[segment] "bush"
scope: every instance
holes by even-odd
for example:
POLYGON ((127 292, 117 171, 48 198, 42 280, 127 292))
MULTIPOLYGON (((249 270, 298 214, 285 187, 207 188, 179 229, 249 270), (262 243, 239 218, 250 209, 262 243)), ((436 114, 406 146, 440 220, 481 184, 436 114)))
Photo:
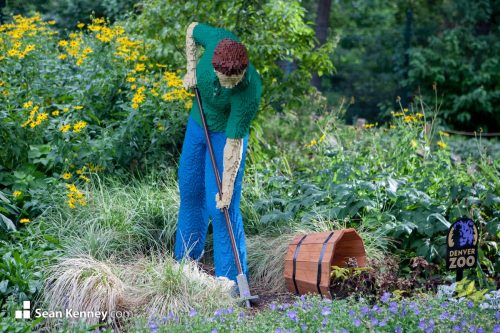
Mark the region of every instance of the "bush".
POLYGON ((6 194, 22 209, 21 214, 8 212, 7 217, 17 220, 24 215, 36 215, 46 208, 45 199, 57 188, 68 193, 68 204, 72 207, 86 204, 85 196, 77 186, 87 181, 90 174, 104 170, 108 172, 142 172, 154 165, 168 164, 172 155, 177 155, 192 96, 183 89, 177 73, 164 70, 166 65, 151 61, 146 55, 149 46, 138 38, 126 34, 121 26, 110 26, 102 19, 96 19, 88 26, 79 25, 80 30, 70 34, 69 39, 60 40, 50 26, 55 22, 43 22, 39 16, 28 17, 14 16, 12 22, 0 26, 0 127, 0 138, 3 149, 0 153, 0 184, 7 187, 6 194))

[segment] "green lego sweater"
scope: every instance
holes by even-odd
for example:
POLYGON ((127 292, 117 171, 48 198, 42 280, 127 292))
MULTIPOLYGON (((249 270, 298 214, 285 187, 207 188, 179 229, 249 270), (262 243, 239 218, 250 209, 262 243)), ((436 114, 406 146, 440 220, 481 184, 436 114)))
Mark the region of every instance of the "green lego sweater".
MULTIPOLYGON (((208 130, 215 132, 225 132, 228 138, 242 138, 248 134, 251 122, 255 116, 259 106, 262 89, 262 85, 260 77, 253 65, 249 64, 242 80, 234 88, 226 88, 221 86, 212 64, 212 56, 217 45, 221 40, 228 38, 240 42, 234 34, 222 28, 216 28, 206 24, 198 23, 193 30, 193 38, 196 44, 203 46, 205 50, 196 67, 196 80, 205 114, 208 130)), ((193 100, 193 106, 189 115, 202 127, 202 124, 196 100, 193 100)))

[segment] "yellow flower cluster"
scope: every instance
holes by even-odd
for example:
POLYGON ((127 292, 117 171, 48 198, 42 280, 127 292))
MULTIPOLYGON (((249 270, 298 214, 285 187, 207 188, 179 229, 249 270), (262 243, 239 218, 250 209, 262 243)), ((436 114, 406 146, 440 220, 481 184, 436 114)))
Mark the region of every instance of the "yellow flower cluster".
POLYGON ((367 123, 363 125, 363 128, 372 128, 378 125, 378 122, 374 123, 367 123))
POLYGON ((132 106, 134 109, 138 109, 139 105, 143 103, 145 100, 145 96, 144 92, 146 88, 143 86, 142 86, 138 88, 132 99, 132 106))
POLYGON ((193 96, 193 94, 188 92, 188 91, 183 88, 179 88, 173 90, 166 93, 162 96, 162 99, 166 101, 181 100, 183 100, 193 96))
POLYGON ((137 51, 142 44, 142 41, 134 41, 125 36, 116 39, 117 44, 116 49, 115 55, 119 56, 127 61, 136 61, 139 57, 139 52, 137 51))
POLYGON ((309 142, 309 143, 304 145, 304 147, 309 148, 310 148, 322 142, 323 142, 326 137, 326 134, 322 134, 322 135, 318 140, 314 139, 309 142))
POLYGON ((30 221, 30 219, 28 218, 21 218, 19 222, 23 224, 31 222, 30 221))
POLYGON ((22 194, 22 192, 20 191, 14 191, 13 194, 14 197, 17 198, 21 196, 22 194))
POLYGON ((31 106, 33 105, 31 101, 29 102, 24 103, 24 107, 28 109, 31 108, 29 115, 29 117, 21 126, 21 127, 25 127, 29 125, 32 128, 34 128, 42 123, 48 119, 48 114, 45 112, 39 112, 39 106, 35 105, 36 106, 31 106))
POLYGON ((73 209, 75 208, 77 203, 81 205, 81 206, 85 206, 86 204, 86 199, 82 192, 78 190, 74 184, 66 184, 66 187, 69 191, 67 195, 68 199, 67 203, 69 207, 73 209))
POLYGON ((58 44, 60 46, 66 51, 66 53, 62 53, 57 57, 62 60, 66 59, 68 55, 76 59, 77 59, 76 64, 77 66, 81 66, 89 53, 91 53, 94 51, 89 47, 84 47, 83 42, 83 35, 80 31, 80 33, 72 33, 69 35, 70 39, 69 41, 65 40, 60 40, 58 44))
MULTIPOLYGON (((81 132, 81 130, 87 126, 87 122, 83 121, 79 121, 74 124, 73 125, 73 132, 77 133, 81 132)), ((70 124, 63 124, 59 129, 60 132, 64 133, 68 132, 71 128, 72 125, 70 124)))
MULTIPOLYGON (((95 33, 95 37, 99 40, 104 43, 109 43, 118 36, 123 35, 125 31, 124 27, 119 26, 109 27, 107 23, 104 18, 95 18, 92 22, 87 28, 91 31, 95 33)), ((83 28, 84 24, 81 23, 76 26, 79 28, 83 28)))
POLYGON ((167 86, 170 87, 179 88, 183 86, 181 78, 174 72, 165 71, 163 75, 163 79, 167 82, 167 86))

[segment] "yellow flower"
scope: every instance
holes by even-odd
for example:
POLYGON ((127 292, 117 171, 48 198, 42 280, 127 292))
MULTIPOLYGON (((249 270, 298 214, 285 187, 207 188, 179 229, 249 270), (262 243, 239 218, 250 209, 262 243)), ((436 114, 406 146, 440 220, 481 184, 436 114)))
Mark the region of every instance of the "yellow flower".
POLYGON ((83 175, 81 175, 78 177, 86 182, 88 182, 91 180, 89 178, 83 175))
POLYGON ((323 142, 326 137, 326 134, 324 134, 320 137, 319 142, 319 143, 323 142))
POLYGON ((29 102, 25 102, 23 105, 23 107, 27 109, 31 107, 33 104, 33 102, 31 101, 27 101, 29 102))
POLYGON ((25 48, 24 52, 27 53, 33 51, 35 49, 35 45, 33 44, 28 44, 25 48))
POLYGON ((131 90, 135 90, 137 87, 135 84, 133 85, 131 85, 131 90))
POLYGON ((166 68, 167 66, 162 64, 158 64, 157 62, 156 66, 162 68, 166 68))
POLYGON ((146 61, 148 59, 146 55, 142 55, 139 59, 141 61, 146 61))
POLYGON ((64 173, 61 177, 66 180, 70 179, 72 176, 72 174, 70 173, 64 173))
POLYGON ((71 38, 69 39, 74 39, 78 37, 78 34, 74 32, 72 32, 73 33, 70 33, 69 37, 71 38))
POLYGON ((134 69, 134 70, 138 72, 146 70, 145 69, 145 65, 142 63, 140 63, 136 65, 134 69))
POLYGON ((17 198, 22 195, 22 192, 20 191, 14 191, 13 194, 14 197, 17 198))
POLYGON ((61 126, 59 130, 63 133, 68 132, 70 130, 71 126, 72 125, 69 124, 61 126))
POLYGON ((416 113, 417 118, 423 118, 424 116, 424 114, 419 112, 420 113, 416 113))
POLYGON ((64 47, 68 46, 68 41, 64 40, 60 40, 62 41, 59 41, 58 45, 64 47))
POLYGON ((409 111, 408 108, 404 108, 403 111, 404 112, 408 112, 409 111))
POLYGON ((78 23, 77 26, 77 28, 81 29, 86 25, 83 23, 78 23))
POLYGON ((416 140, 414 138, 410 143, 413 148, 416 148, 417 146, 418 145, 416 140))
POLYGON ((191 109, 193 104, 192 100, 188 100, 185 104, 185 108, 187 109, 191 109))
POLYGON ((439 135, 447 137, 449 137, 449 133, 442 131, 437 132, 439 133, 439 135))
POLYGON ((92 53, 93 52, 92 48, 88 47, 87 47, 81 52, 84 54, 92 53))
POLYGON ((23 224, 31 222, 30 221, 30 219, 28 218, 21 218, 19 222, 23 224))
POLYGON ((81 130, 87 126, 87 123, 84 121, 79 121, 73 125, 73 131, 77 133, 81 131, 81 130))
POLYGON ((83 106, 80 106, 79 105, 72 107, 76 110, 80 110, 83 109, 83 106))
POLYGON ((46 22, 51 25, 57 24, 56 23, 56 21, 55 20, 51 20, 51 21, 46 22))
POLYGON ((69 111, 69 108, 65 107, 64 109, 63 107, 63 112, 65 112, 65 113, 69 111))
POLYGON ((67 58, 67 54, 59 54, 58 57, 59 59, 63 60, 67 58))
POLYGON ((51 114, 54 116, 58 116, 59 115, 59 111, 57 110, 54 111, 53 110, 51 114))
POLYGON ((395 129, 396 127, 396 125, 391 124, 390 127, 390 129, 395 129))
POLYGON ((447 147, 448 145, 441 141, 438 141, 437 144, 439 147, 443 149, 447 147))
POLYGON ((10 57, 17 56, 19 53, 19 51, 14 49, 10 49, 7 51, 7 55, 10 57))
POLYGON ((136 81, 136 78, 132 77, 127 77, 127 82, 128 82, 132 83, 136 81))

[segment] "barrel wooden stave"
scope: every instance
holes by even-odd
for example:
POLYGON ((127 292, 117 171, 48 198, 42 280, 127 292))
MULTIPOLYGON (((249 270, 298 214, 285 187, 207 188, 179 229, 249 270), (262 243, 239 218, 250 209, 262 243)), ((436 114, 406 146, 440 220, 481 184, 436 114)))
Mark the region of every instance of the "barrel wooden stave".
POLYGON ((296 284, 299 294, 304 294, 309 292, 318 293, 317 281, 318 267, 318 260, 322 249, 325 245, 324 253, 321 263, 321 281, 319 287, 323 296, 331 298, 329 287, 330 287, 330 280, 331 266, 336 265, 341 267, 345 266, 345 259, 348 257, 356 257, 359 267, 364 267, 366 264, 366 256, 362 239, 354 229, 344 229, 336 231, 324 246, 324 243, 331 232, 324 232, 307 235, 300 245, 300 249, 296 252, 298 244, 304 235, 297 235, 292 241, 289 246, 285 260, 285 269, 284 273, 287 289, 295 293, 296 284), (295 284, 293 281, 293 259, 296 254, 296 259, 295 284))

